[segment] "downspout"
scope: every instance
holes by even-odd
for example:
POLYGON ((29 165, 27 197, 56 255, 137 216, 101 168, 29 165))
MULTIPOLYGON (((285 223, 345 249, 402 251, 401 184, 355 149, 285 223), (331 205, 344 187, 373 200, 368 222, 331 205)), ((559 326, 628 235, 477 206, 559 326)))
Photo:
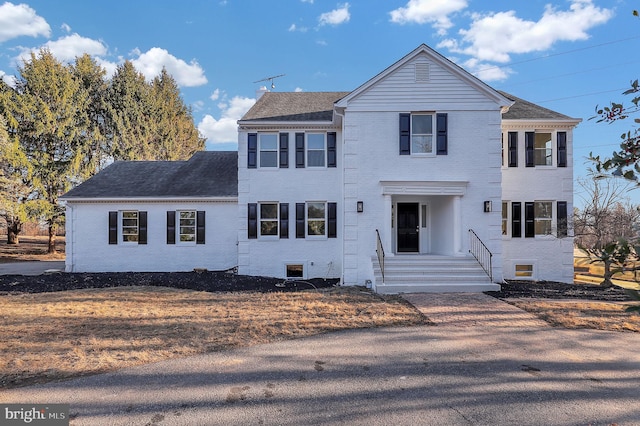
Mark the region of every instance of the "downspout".
POLYGON ((344 183, 344 165, 345 155, 344 122, 344 113, 340 113, 338 108, 334 108, 334 112, 336 116, 340 117, 341 125, 340 124, 341 136, 341 156, 342 154, 341 167, 342 168, 340 177, 341 181, 342 215, 342 228, 341 233, 342 237, 341 252, 340 254, 341 258, 340 262, 341 266, 341 276, 339 285, 344 285, 344 276, 345 264, 344 260, 345 244, 344 232, 345 230, 344 226, 345 224, 345 214, 344 183))

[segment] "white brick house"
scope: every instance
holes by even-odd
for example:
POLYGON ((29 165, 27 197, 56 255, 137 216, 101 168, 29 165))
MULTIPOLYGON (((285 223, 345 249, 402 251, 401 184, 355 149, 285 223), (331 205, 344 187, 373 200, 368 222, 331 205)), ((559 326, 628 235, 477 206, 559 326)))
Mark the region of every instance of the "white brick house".
MULTIPOLYGON (((173 257, 198 253, 194 258, 157 262, 138 252, 140 265, 149 270, 187 270, 193 267, 221 269, 237 265, 240 274, 296 278, 340 278, 345 285, 370 285, 380 292, 428 291, 478 291, 494 289, 503 278, 573 281, 571 215, 572 207, 572 130, 580 121, 496 91, 423 44, 352 92, 284 93, 261 92, 257 102, 238 123, 237 190, 222 200, 216 192, 217 178, 208 179, 209 193, 198 201, 214 200, 206 214, 207 243, 219 244, 215 249, 187 252, 157 248, 173 257), (209 234, 210 217, 224 228, 209 234)), ((84 206, 99 198, 91 183, 110 168, 66 194, 73 254, 67 260, 67 270, 130 270, 137 259, 112 250, 121 260, 106 263, 75 256, 76 249, 83 251, 89 243, 77 231, 93 227, 84 206)), ((93 211, 103 221, 107 211, 120 212, 114 233, 123 234, 122 210, 130 208, 112 196, 93 211)), ((193 205, 182 204, 160 193, 157 198, 158 211, 200 211, 193 205)), ((107 250, 107 243, 93 241, 91 250, 107 250)), ((177 232, 167 220, 163 235, 177 232)), ((140 190, 132 198, 145 198, 140 190)))

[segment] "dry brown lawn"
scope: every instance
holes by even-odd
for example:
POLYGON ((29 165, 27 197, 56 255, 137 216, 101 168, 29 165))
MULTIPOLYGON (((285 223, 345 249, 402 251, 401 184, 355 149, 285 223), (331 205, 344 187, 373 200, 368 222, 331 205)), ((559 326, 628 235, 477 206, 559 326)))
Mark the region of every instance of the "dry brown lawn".
POLYGON ((625 312, 628 306, 638 304, 631 302, 613 302, 570 300, 518 299, 513 299, 508 302, 522 309, 532 313, 554 326, 568 328, 582 328, 615 331, 640 332, 640 315, 636 312, 625 312))
POLYGON ((425 324, 429 322, 412 306, 399 297, 382 297, 357 287, 340 287, 323 290, 288 293, 208 293, 159 287, 119 287, 121 288, 80 290, 51 293, 0 295, 0 327, 2 334, 0 345, 0 389, 107 371, 165 359, 312 335, 344 329, 425 324))

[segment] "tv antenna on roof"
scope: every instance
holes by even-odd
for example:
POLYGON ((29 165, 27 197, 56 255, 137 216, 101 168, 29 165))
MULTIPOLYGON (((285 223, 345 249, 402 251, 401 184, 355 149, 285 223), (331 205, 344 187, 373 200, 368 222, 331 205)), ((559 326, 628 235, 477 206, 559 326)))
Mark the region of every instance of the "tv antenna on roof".
POLYGON ((273 89, 275 88, 275 84, 273 82, 274 79, 287 75, 285 74, 282 74, 274 76, 268 77, 267 77, 263 79, 255 81, 254 83, 258 83, 260 82, 267 81, 271 82, 271 89, 273 89))

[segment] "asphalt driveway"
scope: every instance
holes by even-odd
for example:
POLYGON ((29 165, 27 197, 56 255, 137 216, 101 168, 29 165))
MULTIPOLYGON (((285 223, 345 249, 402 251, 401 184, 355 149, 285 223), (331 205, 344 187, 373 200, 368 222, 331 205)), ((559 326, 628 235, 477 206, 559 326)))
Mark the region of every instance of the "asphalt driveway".
POLYGON ((435 326, 353 330, 167 361, 100 375, 0 392, 1 402, 70 403, 73 416, 72 425, 368 425, 640 425, 640 334, 555 329, 504 303, 485 295, 418 295, 406 297, 437 320, 435 326))
POLYGON ((0 275, 39 275, 51 272, 64 272, 65 268, 65 261, 20 261, 22 262, 0 263, 0 275))

